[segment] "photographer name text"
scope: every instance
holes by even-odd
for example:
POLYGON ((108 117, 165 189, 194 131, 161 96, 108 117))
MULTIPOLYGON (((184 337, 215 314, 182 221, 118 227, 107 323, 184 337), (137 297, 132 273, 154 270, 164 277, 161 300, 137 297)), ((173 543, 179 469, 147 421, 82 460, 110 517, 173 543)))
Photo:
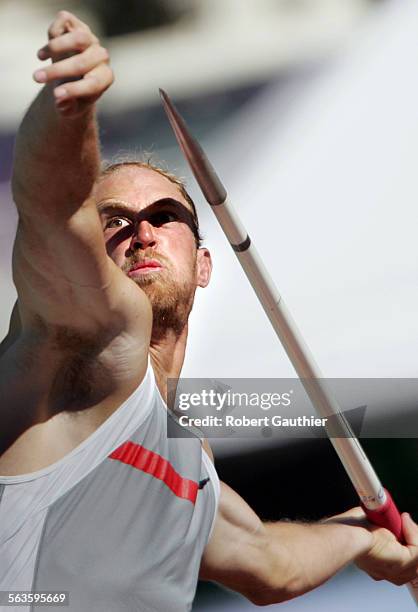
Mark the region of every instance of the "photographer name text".
POLYGON ((202 417, 194 417, 187 415, 182 415, 178 418, 180 425, 187 427, 263 427, 324 427, 329 419, 310 416, 300 416, 292 418, 284 418, 279 415, 256 417, 239 416, 229 415, 219 416, 209 415, 202 417))

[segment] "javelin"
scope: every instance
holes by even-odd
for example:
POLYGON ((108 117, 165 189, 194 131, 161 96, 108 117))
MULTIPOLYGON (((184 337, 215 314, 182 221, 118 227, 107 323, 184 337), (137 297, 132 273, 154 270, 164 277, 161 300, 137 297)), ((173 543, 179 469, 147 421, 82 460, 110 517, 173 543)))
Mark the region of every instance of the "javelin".
MULTIPOLYGON (((200 146, 188 131, 184 121, 165 92, 160 89, 163 105, 178 142, 207 201, 210 205, 238 259, 258 298, 301 381, 312 403, 321 417, 334 417, 338 425, 341 437, 329 437, 360 499, 363 508, 369 520, 373 523, 391 531, 399 541, 402 541, 402 529, 400 513, 388 491, 384 489, 370 462, 329 390, 314 359, 296 326, 294 321, 236 212, 228 200, 226 190, 200 146)), ((408 585, 413 597, 418 604, 418 578, 408 585)))

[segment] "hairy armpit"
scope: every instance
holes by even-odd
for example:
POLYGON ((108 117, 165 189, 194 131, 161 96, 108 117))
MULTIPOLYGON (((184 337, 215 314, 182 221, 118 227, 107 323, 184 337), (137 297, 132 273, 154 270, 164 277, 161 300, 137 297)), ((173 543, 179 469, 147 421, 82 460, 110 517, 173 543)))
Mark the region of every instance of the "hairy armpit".
MULTIPOLYGON (((40 320, 30 329, 22 330, 17 340, 6 349, 0 361, 0 457, 5 453, 27 432, 37 425, 41 426, 59 413, 78 414, 100 405, 116 392, 123 395, 123 388, 131 388, 137 378, 138 364, 142 363, 138 356, 142 349, 136 338, 103 329, 100 334, 90 335, 63 326, 51 328, 40 320)), ((31 465, 29 472, 41 468, 31 465)))
POLYGON ((67 411, 71 412, 83 410, 98 404, 115 391, 116 383, 111 370, 103 357, 104 352, 114 338, 114 334, 104 331, 100 334, 87 334, 64 327, 54 328, 52 343, 59 357, 59 365, 52 378, 48 400, 49 405, 53 412, 67 411))

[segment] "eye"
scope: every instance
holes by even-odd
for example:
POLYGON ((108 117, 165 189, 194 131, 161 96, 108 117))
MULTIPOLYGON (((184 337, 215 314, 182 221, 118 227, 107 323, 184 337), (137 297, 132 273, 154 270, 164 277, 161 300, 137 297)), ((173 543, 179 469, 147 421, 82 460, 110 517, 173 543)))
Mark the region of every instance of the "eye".
POLYGON ((152 225, 156 227, 178 220, 177 214, 172 212, 166 211, 160 211, 154 213, 149 217, 149 221, 152 225))
POLYGON ((130 222, 126 219, 123 217, 114 217, 112 218, 107 220, 106 224, 105 225, 105 229, 120 229, 127 226, 130 222))

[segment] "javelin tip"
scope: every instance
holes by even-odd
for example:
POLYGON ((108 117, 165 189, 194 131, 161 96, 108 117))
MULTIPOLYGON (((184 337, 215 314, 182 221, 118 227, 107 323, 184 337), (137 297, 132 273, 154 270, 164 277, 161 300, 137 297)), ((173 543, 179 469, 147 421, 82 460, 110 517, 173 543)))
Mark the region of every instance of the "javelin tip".
POLYGON ((198 182, 206 199, 212 205, 222 204, 226 199, 227 194, 225 189, 216 173, 199 144, 193 137, 189 131, 183 119, 171 101, 169 96, 161 87, 159 90, 163 105, 165 111, 175 135, 178 143, 198 182))
POLYGON ((161 88, 159 88, 159 92, 160 96, 164 102, 168 100, 168 96, 166 92, 161 88))

